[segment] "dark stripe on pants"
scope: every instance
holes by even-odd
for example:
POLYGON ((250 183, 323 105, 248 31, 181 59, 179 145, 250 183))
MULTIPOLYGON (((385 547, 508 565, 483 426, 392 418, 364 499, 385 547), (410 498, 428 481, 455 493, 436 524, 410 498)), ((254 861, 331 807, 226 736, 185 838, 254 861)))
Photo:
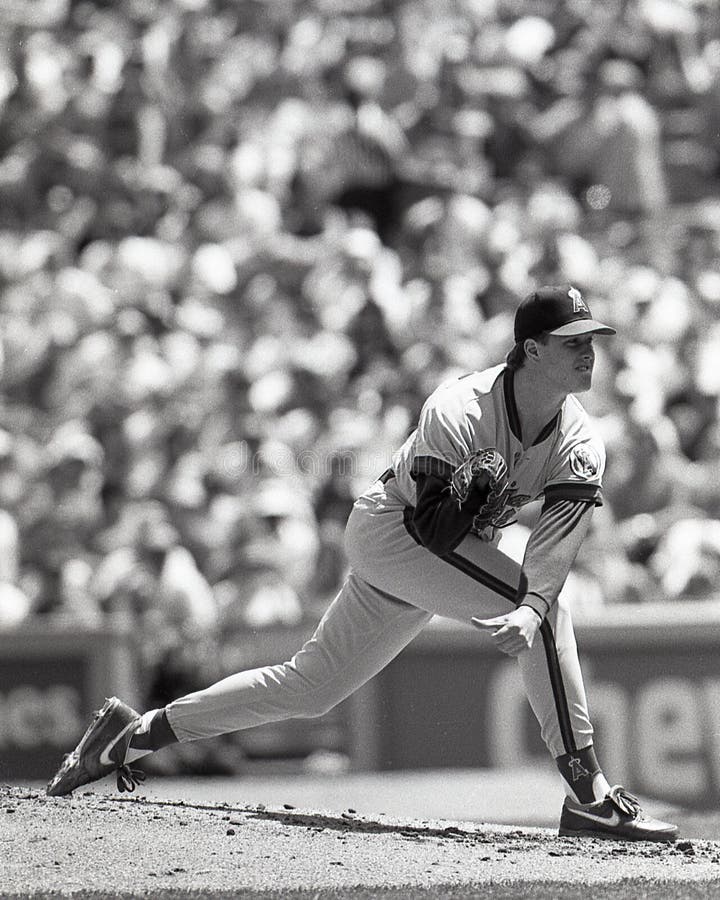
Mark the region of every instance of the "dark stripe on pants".
MULTIPOLYGON (((572 728, 569 710, 554 634, 549 623, 546 619, 541 622, 540 631, 543 641, 549 676, 557 713, 562 740, 567 753, 574 753, 577 749, 572 728)), ((481 568, 456 552, 453 551, 440 558, 500 596, 516 604, 516 588, 481 568)), ((404 512, 404 524, 409 534, 419 544, 419 539, 412 524, 412 507, 407 507, 404 512)))

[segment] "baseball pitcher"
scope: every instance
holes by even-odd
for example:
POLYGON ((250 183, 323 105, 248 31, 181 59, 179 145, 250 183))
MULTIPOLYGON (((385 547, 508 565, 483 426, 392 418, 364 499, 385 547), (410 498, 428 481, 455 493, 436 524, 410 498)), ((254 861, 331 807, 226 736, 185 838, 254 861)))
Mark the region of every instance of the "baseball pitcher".
POLYGON ((566 795, 560 818, 560 834, 634 840, 674 841, 676 827, 644 815, 636 798, 620 786, 611 787, 598 764, 570 613, 558 596, 590 524, 594 508, 602 503, 603 445, 576 395, 591 389, 595 337, 616 332, 594 319, 579 290, 569 285, 543 287, 527 296, 517 309, 514 324, 515 344, 503 364, 440 385, 424 403, 416 429, 394 455, 392 466, 356 500, 345 530, 349 576, 310 639, 289 662, 234 674, 213 685, 141 715, 116 698, 110 698, 48 786, 48 795, 61 795, 115 771, 120 789, 132 789, 142 776, 130 763, 173 742, 195 740, 287 718, 321 716, 384 668, 436 614, 485 630, 499 650, 516 658, 544 743, 556 762, 566 795), (535 499, 543 499, 541 514, 531 533, 521 565, 498 550, 501 529, 515 521, 519 508, 535 499))

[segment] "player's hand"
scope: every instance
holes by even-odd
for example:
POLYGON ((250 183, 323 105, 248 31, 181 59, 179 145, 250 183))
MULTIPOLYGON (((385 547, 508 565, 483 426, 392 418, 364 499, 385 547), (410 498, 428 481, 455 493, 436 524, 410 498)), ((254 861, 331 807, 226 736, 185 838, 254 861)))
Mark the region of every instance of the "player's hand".
POLYGON ((516 656, 532 647, 537 632, 541 624, 540 616, 529 606, 520 606, 511 612, 494 618, 486 619, 472 618, 473 625, 482 630, 489 632, 494 645, 503 652, 511 656, 516 656))

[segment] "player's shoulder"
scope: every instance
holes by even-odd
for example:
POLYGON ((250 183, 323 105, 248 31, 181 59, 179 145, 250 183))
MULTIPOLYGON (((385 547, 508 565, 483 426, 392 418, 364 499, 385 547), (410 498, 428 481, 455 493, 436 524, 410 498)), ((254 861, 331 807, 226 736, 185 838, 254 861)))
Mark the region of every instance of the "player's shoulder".
POLYGON ((569 394, 564 402, 560 422, 560 431, 563 442, 578 443, 594 443, 601 449, 604 443, 596 425, 578 398, 574 394, 569 394))
POLYGON ((590 417, 577 396, 573 394, 568 394, 564 402, 562 409, 561 425, 566 427, 577 423, 584 424, 590 424, 590 417))
POLYGON ((434 406, 449 405, 457 406, 461 408, 492 394, 493 390, 500 384, 498 380, 505 368, 503 364, 486 369, 453 376, 442 381, 429 397, 427 403, 434 406))
POLYGON ((575 395, 569 395, 563 403, 557 437, 552 446, 552 462, 549 472, 549 483, 563 483, 580 481, 599 485, 605 467, 606 457, 604 443, 595 424, 575 395))

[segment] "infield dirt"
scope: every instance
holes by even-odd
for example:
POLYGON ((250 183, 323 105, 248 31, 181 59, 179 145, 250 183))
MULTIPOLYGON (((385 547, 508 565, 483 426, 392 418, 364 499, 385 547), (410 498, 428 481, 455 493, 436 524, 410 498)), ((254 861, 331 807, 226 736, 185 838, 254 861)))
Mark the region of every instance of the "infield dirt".
POLYGON ((4 898, 36 897, 269 898, 425 898, 707 898, 720 896, 720 841, 687 839, 670 846, 559 838, 552 829, 359 814, 352 809, 330 811, 286 806, 241 806, 222 802, 198 803, 78 791, 72 798, 49 798, 40 790, 0 785, 0 895, 4 898))

